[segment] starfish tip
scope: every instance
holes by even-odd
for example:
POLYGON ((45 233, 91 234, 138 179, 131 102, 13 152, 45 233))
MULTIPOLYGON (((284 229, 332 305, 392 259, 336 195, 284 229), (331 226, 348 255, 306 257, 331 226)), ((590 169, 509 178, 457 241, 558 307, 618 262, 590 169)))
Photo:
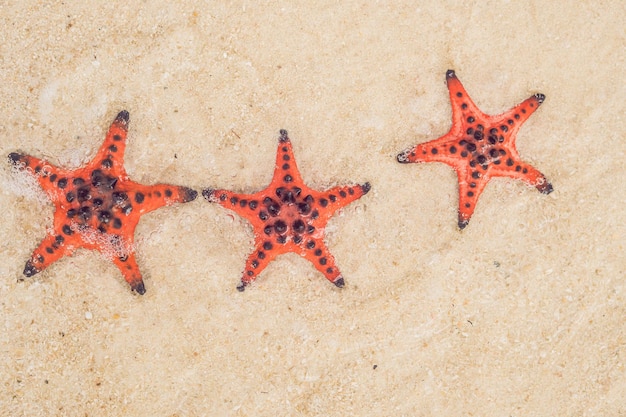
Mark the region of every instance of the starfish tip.
POLYGON ((215 190, 213 189, 208 188, 203 190, 202 189, 202 194, 205 199, 210 202, 215 202, 217 201, 214 194, 215 190))
POLYGON ((469 222, 469 220, 460 220, 459 219, 458 224, 459 229, 463 230, 468 224, 469 222))
POLYGON ((454 70, 448 69, 450 70, 447 70, 446 74, 446 78, 456 78, 456 75, 454 70))
POLYGON ((535 94, 534 96, 536 99, 538 103, 538 104, 542 104, 545 100, 546 96, 544 94, 538 93, 539 94, 535 94))
POLYGON ((340 276, 332 283, 339 288, 343 288, 345 286, 345 282, 343 278, 343 277, 340 276))
POLYGON ((538 186, 537 187, 541 193, 546 194, 546 195, 549 194, 554 191, 552 184, 546 181, 542 184, 538 186))
POLYGON ((279 131, 280 135, 279 141, 281 142, 285 142, 289 141, 288 133, 287 130, 283 129, 282 129, 279 131))
POLYGON ((9 154, 8 157, 12 164, 16 165, 20 162, 21 158, 21 155, 17 153, 13 152, 9 154))
POLYGON ((140 281, 140 282, 132 287, 132 290, 136 292, 140 295, 144 295, 146 291, 143 281, 140 281))
POLYGON ((26 277, 31 277, 38 273, 39 271, 33 264, 30 260, 26 263, 23 273, 26 277))
POLYGON ((236 288, 239 292, 243 292, 245 290, 246 284, 246 283, 242 281, 236 288))
POLYGON ((194 200, 197 198, 198 192, 192 189, 186 187, 182 187, 183 193, 183 202, 189 202, 194 200))
POLYGON ((362 183, 361 187, 363 194, 367 194, 371 189, 371 184, 368 182, 367 182, 363 184, 362 183))
POLYGON ((397 162, 405 164, 410 162, 408 157, 409 155, 409 151, 404 151, 396 156, 397 162))
POLYGON ((123 111, 119 112, 115 120, 117 122, 123 122, 124 124, 128 124, 129 120, 129 112, 125 110, 121 110, 123 111))

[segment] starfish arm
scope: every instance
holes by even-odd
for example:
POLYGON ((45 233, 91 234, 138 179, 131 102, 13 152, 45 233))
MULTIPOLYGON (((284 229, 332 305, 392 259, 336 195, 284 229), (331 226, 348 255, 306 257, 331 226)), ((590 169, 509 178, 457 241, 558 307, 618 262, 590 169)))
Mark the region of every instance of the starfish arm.
POLYGON ((88 166, 92 169, 102 169, 109 172, 112 176, 116 177, 127 178, 124 166, 124 154, 126 146, 129 118, 129 112, 124 110, 119 113, 116 118, 110 126, 104 141, 96 155, 88 166))
POLYGON ((288 132, 282 128, 278 142, 278 147, 275 168, 273 178, 269 188, 273 188, 290 183, 299 184, 303 184, 302 178, 297 167, 295 157, 293 151, 292 144, 288 136, 288 132))
POLYGON ((507 177, 521 180, 530 186, 534 187, 542 193, 545 194, 549 194, 553 191, 553 187, 544 174, 543 174, 532 166, 518 159, 516 160, 510 159, 505 163, 496 168, 492 168, 490 175, 493 177, 507 177))
POLYGON ((488 178, 483 176, 476 178, 472 177, 472 174, 469 169, 463 167, 456 170, 457 171, 459 186, 459 198, 458 221, 458 228, 463 229, 467 226, 474 211, 479 198, 488 182, 488 178))
POLYGON ((134 251, 130 251, 127 255, 120 257, 114 257, 112 260, 115 265, 119 268, 124 278, 128 283, 133 291, 135 291, 142 296, 146 291, 142 276, 137 263, 134 251))
POLYGON ((371 188, 370 182, 365 183, 352 186, 338 186, 323 192, 311 192, 315 197, 315 201, 312 206, 313 210, 318 211, 321 219, 327 220, 338 210, 346 206, 369 192, 371 188))
POLYGON ((253 282, 266 267, 273 260, 280 254, 285 252, 284 247, 282 248, 260 236, 255 239, 255 250, 249 255, 240 283, 236 288, 240 291, 244 291, 246 286, 253 282))
POLYGON ((445 163, 453 167, 457 166, 459 163, 457 158, 452 155, 462 151, 458 145, 454 143, 456 136, 451 131, 449 133, 439 138, 420 144, 408 149, 397 155, 397 161, 401 163, 441 162, 445 163))
POLYGON ((520 128, 545 100, 545 95, 541 94, 535 94, 505 113, 495 116, 489 116, 489 123, 495 128, 494 131, 500 131, 496 134, 502 135, 505 144, 510 146, 515 147, 515 143, 516 135, 520 128))
POLYGON ((219 204, 225 208, 231 210, 250 221, 256 227, 258 217, 263 209, 258 209, 262 204, 263 197, 258 194, 242 194, 236 193, 226 190, 204 189, 202 192, 203 197, 210 202, 219 204))
POLYGON ((136 209, 142 214, 150 212, 164 206, 168 206, 177 203, 183 203, 193 201, 197 196, 197 192, 187 187, 167 184, 159 184, 148 186, 144 186, 139 184, 133 183, 132 187, 125 187, 132 189, 127 192, 122 192, 120 204, 127 204, 136 209))
POLYGON ((53 201, 56 198, 59 190, 66 187, 68 183, 68 179, 71 175, 70 171, 54 166, 44 160, 28 155, 24 155, 17 153, 10 153, 9 158, 10 162, 16 167, 21 170, 25 170, 33 174, 42 188, 53 201), (51 186, 56 184, 56 188, 51 186))
POLYGON ((309 241, 308 245, 300 253, 300 255, 310 261, 318 271, 319 271, 332 283, 341 288, 346 284, 336 264, 335 259, 324 243, 322 237, 309 241))
POLYGON ((26 263, 23 273, 26 277, 30 277, 40 272, 62 257, 71 255, 73 251, 73 246, 67 244, 67 238, 59 234, 48 234, 34 251, 30 259, 26 263))
POLYGON ((483 113, 473 101, 456 75, 454 70, 448 70, 446 73, 446 80, 451 104, 452 114, 452 125, 450 133, 456 136, 460 136, 464 134, 463 129, 466 123, 467 115, 470 114, 477 119, 487 119, 489 116, 483 113))

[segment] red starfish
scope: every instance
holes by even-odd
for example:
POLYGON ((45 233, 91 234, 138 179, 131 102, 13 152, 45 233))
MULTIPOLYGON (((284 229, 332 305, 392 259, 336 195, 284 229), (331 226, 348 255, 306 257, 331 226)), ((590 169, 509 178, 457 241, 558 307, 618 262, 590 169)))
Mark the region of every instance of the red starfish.
POLYGON ((69 170, 53 166, 45 161, 31 156, 12 153, 8 156, 14 165, 33 173, 55 206, 53 226, 27 263, 23 272, 25 276, 31 277, 62 257, 71 255, 77 248, 95 249, 110 257, 135 292, 145 294, 145 287, 136 260, 133 245, 135 227, 143 214, 172 203, 193 201, 198 193, 189 188, 164 184, 149 186, 139 184, 129 179, 123 166, 123 157, 125 149, 129 116, 128 111, 121 111, 109 129, 104 142, 93 160, 83 167, 75 170, 69 170))
POLYGON ((446 79, 451 100, 453 125, 447 134, 429 142, 420 144, 399 154, 396 159, 401 163, 420 162, 442 162, 452 166, 457 173, 459 185, 459 204, 458 225, 461 230, 467 225, 473 213, 479 197, 491 177, 507 177, 519 179, 536 188, 544 194, 548 194, 554 190, 543 174, 531 166, 521 161, 515 146, 516 132, 545 99, 544 94, 535 94, 506 113, 494 116, 484 114, 472 101, 453 70, 447 70, 446 79))
POLYGON ((255 250, 248 258, 241 282, 237 289, 242 292, 276 256, 289 252, 294 252, 308 259, 327 279, 338 287, 344 287, 344 280, 337 267, 334 258, 324 243, 324 235, 326 223, 337 210, 358 199, 370 190, 370 184, 338 187, 322 192, 311 189, 305 185, 296 165, 291 143, 286 130, 281 130, 273 179, 269 186, 263 190, 253 194, 239 194, 224 190, 205 189, 202 194, 209 202, 216 202, 249 220, 253 224, 255 235, 255 250))

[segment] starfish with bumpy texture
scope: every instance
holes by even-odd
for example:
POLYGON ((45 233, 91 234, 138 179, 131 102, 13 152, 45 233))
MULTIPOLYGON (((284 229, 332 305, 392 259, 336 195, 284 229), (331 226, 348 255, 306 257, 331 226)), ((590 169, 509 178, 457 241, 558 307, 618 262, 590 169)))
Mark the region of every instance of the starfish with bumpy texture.
POLYGON ((27 262, 23 274, 28 277, 35 275, 63 256, 70 256, 78 247, 97 250, 111 257, 133 290, 140 294, 145 294, 145 287, 136 260, 133 246, 134 232, 141 215, 166 205, 195 200, 198 192, 185 187, 163 184, 148 186, 131 181, 126 174, 123 164, 129 118, 128 111, 121 111, 111 125, 104 141, 95 157, 85 166, 73 171, 53 166, 47 162, 32 156, 13 153, 9 155, 10 161, 21 170, 25 169, 35 175, 40 185, 55 205, 53 227, 27 262))
POLYGON ((277 255, 289 252, 297 253, 310 261, 327 279, 338 287, 344 287, 344 280, 337 267, 334 258, 324 243, 325 225, 335 211, 360 198, 370 190, 370 184, 338 187, 322 192, 311 189, 305 185, 296 165, 291 143, 286 130, 281 129, 273 179, 269 186, 263 190, 253 194, 239 194, 224 190, 205 189, 202 195, 210 202, 215 202, 235 212, 252 223, 255 235, 255 249, 248 259, 238 290, 243 291, 277 255))
POLYGON ((459 202, 458 225, 461 230, 467 225, 473 213, 479 197, 486 185, 492 177, 507 177, 519 179, 536 188, 544 194, 548 194, 554 190, 543 174, 528 164, 521 161, 515 146, 516 134, 520 127, 543 102, 546 97, 542 94, 535 94, 506 113, 494 116, 486 115, 474 104, 453 70, 447 70, 446 77, 451 103, 453 125, 447 134, 437 139, 418 145, 399 154, 396 159, 401 163, 440 162, 448 164, 457 172, 459 185, 459 202))

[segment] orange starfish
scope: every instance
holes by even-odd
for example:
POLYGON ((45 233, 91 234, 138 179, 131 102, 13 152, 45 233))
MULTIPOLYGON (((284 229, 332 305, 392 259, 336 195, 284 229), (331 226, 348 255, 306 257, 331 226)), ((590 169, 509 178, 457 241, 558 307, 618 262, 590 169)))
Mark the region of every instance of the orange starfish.
POLYGON ((554 190, 543 174, 531 166, 521 161, 515 146, 516 132, 545 99, 544 94, 535 94, 506 113, 494 116, 486 115, 474 104, 453 70, 447 70, 446 77, 451 103, 453 124, 448 134, 429 142, 420 144, 399 154, 396 159, 401 163, 420 162, 442 162, 452 166, 457 173, 459 185, 459 202, 458 225, 461 230, 467 225, 473 213, 479 197, 491 177, 507 177, 519 179, 536 188, 544 194, 548 194, 554 190))
POLYGON ((324 235, 326 223, 337 210, 358 199, 370 190, 370 184, 338 187, 322 192, 311 189, 305 185, 296 165, 291 143, 286 130, 281 129, 273 179, 269 186, 263 190, 253 194, 240 194, 225 190, 205 189, 202 195, 210 202, 216 202, 249 220, 253 224, 255 235, 255 249, 248 259, 238 290, 243 291, 277 255, 289 252, 297 253, 310 261, 327 279, 338 287, 344 287, 344 280, 337 267, 334 258, 324 243, 324 235))
POLYGON ((196 199, 197 192, 189 188, 164 184, 149 186, 139 184, 129 179, 123 166, 129 116, 128 111, 121 111, 109 129, 104 142, 93 160, 83 167, 75 170, 69 170, 53 166, 44 160, 12 152, 8 157, 14 165, 33 173, 55 206, 53 227, 27 262, 23 274, 28 277, 35 275, 63 256, 70 256, 78 247, 97 250, 111 258, 133 290, 140 294, 145 294, 145 287, 136 260, 133 246, 134 232, 141 215, 166 205, 178 202, 187 202, 196 199))

